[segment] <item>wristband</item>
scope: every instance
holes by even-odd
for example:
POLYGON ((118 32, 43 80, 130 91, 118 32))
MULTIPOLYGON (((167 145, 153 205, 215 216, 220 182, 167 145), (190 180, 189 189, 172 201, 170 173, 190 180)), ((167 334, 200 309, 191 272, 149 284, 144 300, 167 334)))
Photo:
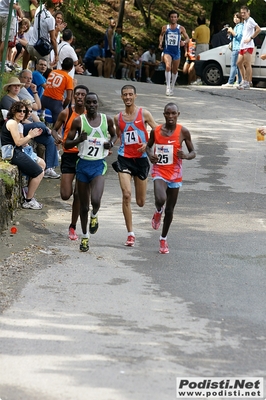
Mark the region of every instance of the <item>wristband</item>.
POLYGON ((39 92, 33 92, 34 95, 38 93, 39 92))

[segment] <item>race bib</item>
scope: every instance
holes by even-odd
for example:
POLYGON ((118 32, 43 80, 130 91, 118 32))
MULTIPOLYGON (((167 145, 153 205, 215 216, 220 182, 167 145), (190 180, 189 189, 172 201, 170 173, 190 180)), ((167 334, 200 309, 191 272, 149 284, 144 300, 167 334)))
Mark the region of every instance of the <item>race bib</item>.
POLYGON ((109 151, 108 149, 104 149, 104 145, 107 141, 107 139, 100 138, 96 138, 88 137, 88 139, 83 142, 79 145, 80 153, 79 151, 79 156, 84 159, 93 160, 102 159, 108 155, 109 151))
POLYGON ((139 136, 137 131, 135 130, 131 131, 128 131, 124 132, 124 141, 125 145, 138 144, 139 142, 139 136))
POLYGON ((167 44, 171 46, 177 46, 178 44, 178 34, 176 33, 168 33, 167 38, 167 44))
POLYGON ((169 165, 173 164, 173 145, 162 145, 156 144, 155 149, 155 153, 158 157, 158 160, 157 164, 164 165, 169 165))

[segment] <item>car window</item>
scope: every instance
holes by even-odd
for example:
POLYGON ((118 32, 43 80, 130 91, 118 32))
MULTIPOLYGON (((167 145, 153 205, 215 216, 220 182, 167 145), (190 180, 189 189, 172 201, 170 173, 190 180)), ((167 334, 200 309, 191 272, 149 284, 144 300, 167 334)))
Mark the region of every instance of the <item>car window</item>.
POLYGON ((261 48, 263 43, 265 39, 266 31, 261 31, 258 36, 254 39, 255 46, 258 48, 256 49, 260 49, 261 48))

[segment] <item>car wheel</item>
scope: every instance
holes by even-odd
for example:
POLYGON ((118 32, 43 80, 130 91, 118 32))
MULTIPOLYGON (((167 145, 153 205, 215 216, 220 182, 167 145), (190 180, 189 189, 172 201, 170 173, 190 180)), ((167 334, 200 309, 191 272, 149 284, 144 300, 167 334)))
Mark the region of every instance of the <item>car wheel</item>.
POLYGON ((217 86, 222 84, 223 80, 223 75, 221 67, 218 64, 214 63, 209 63, 204 69, 202 74, 202 78, 205 83, 205 84, 210 85, 217 86))

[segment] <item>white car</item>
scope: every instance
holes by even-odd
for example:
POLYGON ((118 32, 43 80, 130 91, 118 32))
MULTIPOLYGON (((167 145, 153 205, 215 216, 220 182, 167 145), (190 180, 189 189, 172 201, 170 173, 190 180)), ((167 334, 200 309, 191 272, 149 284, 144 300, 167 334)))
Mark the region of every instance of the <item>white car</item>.
MULTIPOLYGON (((231 51, 227 45, 223 45, 209 50, 199 54, 195 63, 195 68, 197 76, 201 77, 202 81, 206 84, 216 86, 221 85, 224 81, 230 75, 231 51)), ((254 40, 256 46, 253 52, 252 68, 253 72, 253 81, 261 81, 266 80, 266 60, 261 60, 260 56, 266 53, 266 27, 262 28, 260 33, 254 40)))

